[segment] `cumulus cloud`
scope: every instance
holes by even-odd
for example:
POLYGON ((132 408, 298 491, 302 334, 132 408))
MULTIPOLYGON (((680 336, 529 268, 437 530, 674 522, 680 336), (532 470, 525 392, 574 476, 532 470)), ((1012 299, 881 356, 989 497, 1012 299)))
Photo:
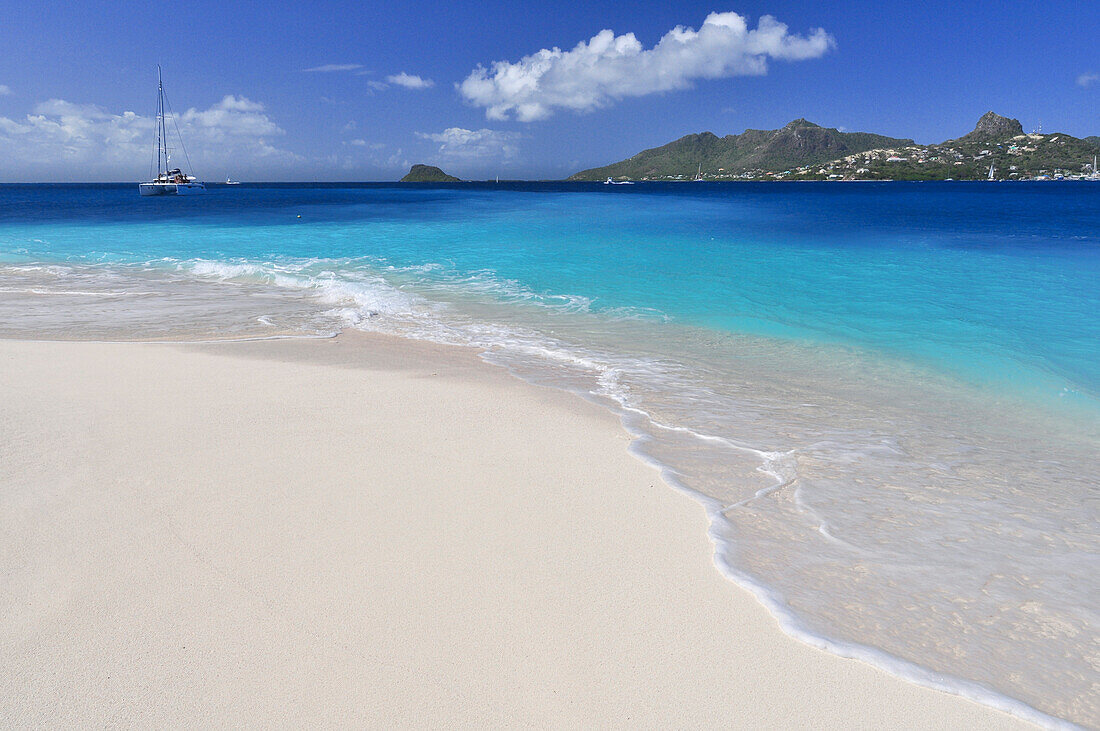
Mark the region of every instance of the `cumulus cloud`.
POLYGON ((264 107, 262 103, 253 101, 243 96, 225 95, 221 101, 214 105, 211 109, 222 111, 255 112, 260 112, 264 111, 264 107))
POLYGON ((301 70, 306 73, 313 72, 328 73, 333 72, 337 72, 357 70, 363 68, 362 64, 328 64, 305 69, 301 70))
POLYGON ((516 143, 519 135, 515 133, 487 129, 471 130, 452 126, 440 133, 429 133, 417 132, 417 137, 439 143, 438 154, 447 159, 471 160, 479 158, 506 159, 514 157, 518 150, 516 143))
POLYGON ((1077 85, 1087 88, 1098 81, 1100 81, 1100 74, 1090 72, 1086 72, 1079 75, 1076 80, 1077 85))
POLYGON ((10 87, 4 84, 0 84, 0 96, 5 96, 10 95, 13 93, 10 87))
POLYGON ((733 12, 709 14, 698 31, 680 25, 666 33, 652 49, 645 49, 632 32, 617 36, 610 30, 604 30, 566 52, 559 48, 543 49, 516 62, 496 61, 488 69, 480 65, 456 86, 467 103, 486 108, 486 118, 500 120, 512 118, 527 122, 548 118, 558 108, 582 112, 604 107, 617 100, 690 87, 694 80, 766 74, 768 59, 794 61, 820 57, 836 45, 834 40, 824 29, 818 28, 804 36, 788 33, 788 27, 771 16, 762 16, 756 28, 750 30, 745 18, 733 12))
POLYGON ((410 89, 425 89, 434 86, 434 82, 430 79, 424 79, 417 75, 412 75, 405 72, 402 72, 397 74, 388 76, 386 79, 390 83, 410 89))
MULTIPOLYGON (((95 105, 74 103, 60 99, 50 99, 37 104, 23 119, 0 118, 0 158, 7 160, 7 174, 44 179, 66 175, 84 179, 128 179, 146 175, 153 144, 154 118, 129 111, 114 113, 95 105)), ((274 146, 270 140, 286 134, 267 114, 263 104, 241 96, 228 95, 207 109, 190 108, 174 118, 197 174, 209 176, 231 160, 235 167, 246 168, 259 163, 277 167, 299 160, 298 155, 274 146)), ((173 160, 174 164, 184 162, 181 150, 173 160)))
MULTIPOLYGON (((218 142, 231 138, 239 142, 252 138, 262 138, 285 135, 285 131, 280 128, 266 115, 263 104, 246 98, 227 95, 219 102, 206 110, 189 109, 179 116, 178 120, 181 130, 188 129, 199 141, 218 142)), ((191 136, 185 136, 185 141, 191 136)))

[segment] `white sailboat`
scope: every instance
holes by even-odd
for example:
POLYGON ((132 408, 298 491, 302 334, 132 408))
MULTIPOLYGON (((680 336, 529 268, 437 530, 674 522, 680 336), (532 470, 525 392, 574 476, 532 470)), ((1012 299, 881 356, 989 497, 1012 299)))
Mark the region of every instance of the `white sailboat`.
POLYGON ((994 165, 991 163, 988 174, 987 180, 989 181, 993 181, 995 180, 994 175, 994 165))
POLYGON ((700 163, 698 168, 696 177, 694 178, 694 182, 702 182, 705 180, 704 179, 701 173, 701 163, 700 163))
POLYGON ((238 185, 241 183, 238 181, 233 181, 228 175, 225 182, 226 185, 238 185))
MULTIPOLYGON (((179 168, 170 168, 171 151, 167 144, 167 118, 170 110, 163 87, 160 68, 158 64, 158 96, 155 129, 154 153, 156 157, 156 175, 151 181, 139 183, 139 193, 143 196, 174 195, 189 195, 205 193, 206 189, 204 183, 197 180, 193 174, 185 173, 179 168)), ((191 166, 178 129, 173 119, 173 126, 187 162, 189 171, 191 166)))

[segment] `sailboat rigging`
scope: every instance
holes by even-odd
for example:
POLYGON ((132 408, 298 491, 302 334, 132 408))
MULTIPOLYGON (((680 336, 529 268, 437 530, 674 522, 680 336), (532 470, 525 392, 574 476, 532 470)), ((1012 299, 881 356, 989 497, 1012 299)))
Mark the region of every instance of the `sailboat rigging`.
POLYGON ((174 118, 172 123, 187 163, 188 173, 184 173, 180 168, 170 168, 171 158, 171 151, 167 143, 167 119, 172 112, 164 91, 160 64, 158 64, 158 96, 155 126, 154 154, 156 158, 156 175, 151 181, 139 183, 139 193, 143 196, 172 195, 188 195, 206 193, 205 184, 197 180, 192 173, 190 161, 174 118))

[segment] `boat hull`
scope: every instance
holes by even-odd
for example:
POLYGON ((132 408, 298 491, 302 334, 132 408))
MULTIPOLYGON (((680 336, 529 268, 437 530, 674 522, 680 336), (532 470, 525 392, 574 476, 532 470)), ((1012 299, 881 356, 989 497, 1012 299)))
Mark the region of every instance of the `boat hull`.
POLYGON ((206 192, 205 185, 199 182, 177 183, 168 183, 148 182, 139 184, 139 193, 143 196, 178 195, 191 195, 202 194, 206 192))

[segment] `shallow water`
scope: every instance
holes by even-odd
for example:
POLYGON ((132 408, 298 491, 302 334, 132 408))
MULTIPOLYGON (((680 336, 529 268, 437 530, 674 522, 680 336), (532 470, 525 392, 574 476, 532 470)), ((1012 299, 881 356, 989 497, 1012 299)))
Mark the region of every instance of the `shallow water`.
POLYGON ((139 199, 133 187, 0 186, 0 336, 112 339, 229 338, 331 333, 350 327, 471 345, 525 378, 578 391, 622 413, 639 455, 662 468, 667 480, 708 504, 720 567, 759 594, 792 634, 1051 724, 1032 710, 1085 725, 1100 725, 1100 545, 1096 480, 1100 434, 1100 184, 898 184, 779 184, 340 186, 214 188, 202 199, 139 199))

